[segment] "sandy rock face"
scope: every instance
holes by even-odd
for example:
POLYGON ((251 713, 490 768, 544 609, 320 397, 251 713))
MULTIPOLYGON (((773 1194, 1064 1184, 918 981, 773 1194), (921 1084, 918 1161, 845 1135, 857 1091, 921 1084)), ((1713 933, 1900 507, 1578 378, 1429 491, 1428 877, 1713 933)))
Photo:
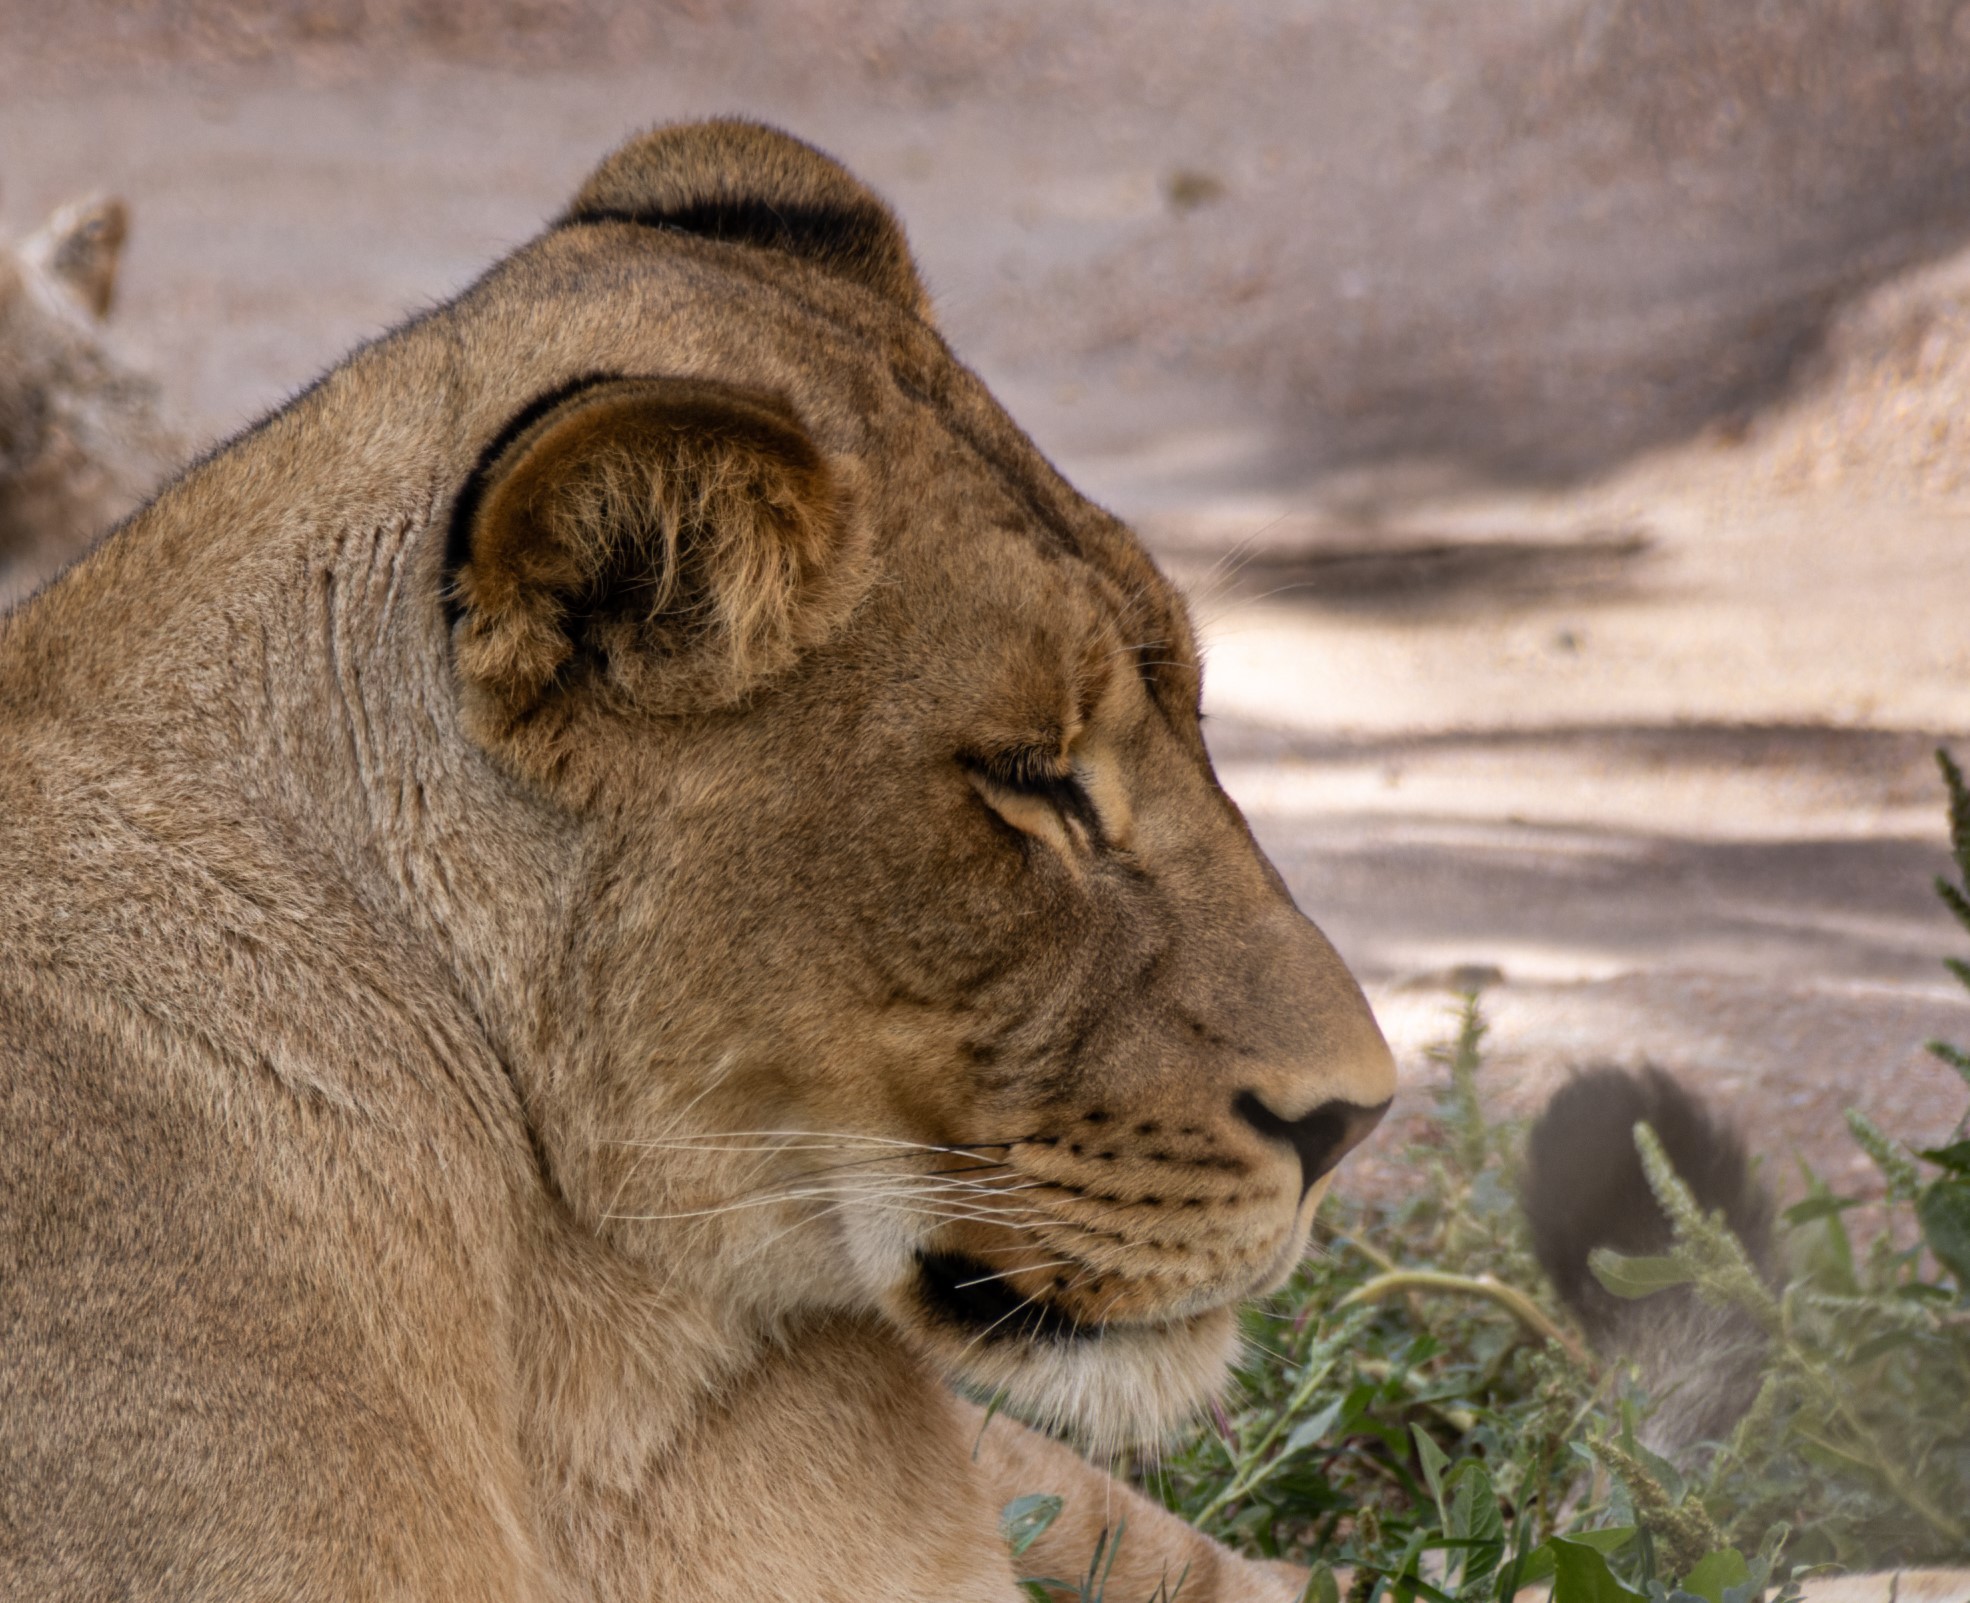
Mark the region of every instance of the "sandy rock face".
POLYGON ((1896 488, 1900 493, 1957 499, 1970 490, 1970 252, 1964 252, 1889 280, 1842 310, 1829 326, 1819 357, 1804 375, 1795 399, 1765 423, 1765 457, 1781 487, 1813 491, 1853 481, 1896 488))
POLYGON ((19 599, 91 544, 100 533, 147 494, 178 455, 178 443, 158 419, 156 384, 118 358, 106 339, 105 323, 114 302, 117 269, 127 230, 127 210, 117 199, 92 198, 63 207, 38 231, 14 246, 0 245, 0 610, 19 599))

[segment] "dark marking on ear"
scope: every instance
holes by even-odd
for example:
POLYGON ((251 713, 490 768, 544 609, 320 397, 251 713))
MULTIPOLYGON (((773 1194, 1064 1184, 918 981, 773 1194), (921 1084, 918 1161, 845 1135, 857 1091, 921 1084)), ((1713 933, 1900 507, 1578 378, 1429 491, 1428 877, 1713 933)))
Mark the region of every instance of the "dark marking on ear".
POLYGON ((880 198, 831 156, 780 130, 747 120, 727 119, 653 129, 617 149, 593 171, 558 222, 561 227, 614 223, 652 228, 781 254, 872 292, 913 315, 928 318, 928 303, 901 225, 880 198))
POLYGON ((874 256, 882 246, 884 234, 894 226, 879 216, 832 207, 774 204, 758 198, 699 202, 665 209, 592 208, 570 213, 560 226, 569 227, 615 222, 660 229, 728 243, 746 245, 810 259, 833 260, 874 256))
POLYGON ((441 580, 447 630, 455 625, 464 608, 455 583, 457 574, 470 561, 472 525, 494 466, 509 447, 543 417, 585 390, 626 377, 614 372, 586 372, 536 397, 509 419, 481 452, 454 500, 448 525, 441 580))

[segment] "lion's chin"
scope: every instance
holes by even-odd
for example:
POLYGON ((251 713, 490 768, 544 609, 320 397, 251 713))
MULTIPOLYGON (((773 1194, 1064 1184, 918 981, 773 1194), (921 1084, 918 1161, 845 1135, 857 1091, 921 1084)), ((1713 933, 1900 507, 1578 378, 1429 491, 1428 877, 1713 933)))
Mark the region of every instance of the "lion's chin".
POLYGON ((1049 1302, 1022 1297, 984 1266, 960 1254, 939 1251, 877 1211, 856 1210, 843 1221, 852 1274, 899 1333, 952 1382, 1096 1453, 1164 1445, 1223 1391, 1240 1346, 1236 1306, 1223 1298, 1166 1310, 1159 1315, 1087 1323, 1049 1302))
POLYGON ((1065 1340, 1023 1337, 946 1354, 944 1341, 933 1341, 931 1350, 957 1381, 985 1395, 1000 1397, 1013 1412, 1050 1431, 1070 1437, 1094 1453, 1164 1445, 1223 1389, 1238 1345, 1237 1319, 1232 1309, 1219 1308, 1164 1325, 1111 1325, 1065 1340))
POLYGON ((938 1366, 962 1387, 1002 1401, 1012 1412, 1098 1452, 1162 1444, 1222 1390, 1239 1343, 1234 1309, 1219 1305, 1160 1321, 1118 1321, 1092 1325, 1075 1322, 1045 1305, 1021 1304, 1002 1310, 962 1288, 961 1267, 922 1259, 911 1291, 891 1305, 892 1316, 938 1366))

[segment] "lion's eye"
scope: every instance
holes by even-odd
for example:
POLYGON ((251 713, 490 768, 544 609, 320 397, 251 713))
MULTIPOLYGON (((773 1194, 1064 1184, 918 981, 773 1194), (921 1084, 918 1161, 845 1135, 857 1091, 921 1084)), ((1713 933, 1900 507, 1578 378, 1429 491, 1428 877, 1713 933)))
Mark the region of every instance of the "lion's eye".
POLYGON ((1043 805, 1071 835, 1085 844, 1098 844, 1103 838, 1100 815, 1083 784, 1072 771, 1060 772, 1055 759, 1037 752, 998 753, 988 757, 967 756, 959 759, 988 801, 1018 827, 1029 827, 1023 815, 1035 804, 1043 805))

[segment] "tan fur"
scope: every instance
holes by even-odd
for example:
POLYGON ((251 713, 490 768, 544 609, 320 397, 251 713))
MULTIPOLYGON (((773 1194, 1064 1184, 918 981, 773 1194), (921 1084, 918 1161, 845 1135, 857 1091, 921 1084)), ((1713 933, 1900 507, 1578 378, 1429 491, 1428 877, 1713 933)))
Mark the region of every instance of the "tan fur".
POLYGON ((1105 1521, 1129 1519, 1114 1599, 1190 1570, 1185 1600, 1291 1598, 1293 1581, 1231 1557, 1001 1414, 986 1429, 951 1381, 1108 1444, 1160 1435, 1222 1384, 1239 1302, 1291 1270, 1325 1177, 1393 1087, 1388 1053, 1351 977, 1291 901, 1212 775, 1197 723, 1198 659, 1181 604, 1125 529, 1064 484, 930 328, 900 231, 847 173, 784 135, 721 123, 652 134, 606 162, 573 214, 450 304, 369 347, 185 477, 0 628, 0 1287, 0 1595, 36 1598, 1016 1600, 998 1512, 1021 1492, 1060 1492, 1070 1511, 1036 1557, 1075 1570, 1105 1521))
POLYGON ((102 328, 112 306, 120 257, 128 232, 127 208, 115 199, 95 198, 66 205, 16 248, 0 247, 0 611, 71 559, 151 489, 177 454, 176 442, 157 420, 155 385, 116 356, 102 328))

